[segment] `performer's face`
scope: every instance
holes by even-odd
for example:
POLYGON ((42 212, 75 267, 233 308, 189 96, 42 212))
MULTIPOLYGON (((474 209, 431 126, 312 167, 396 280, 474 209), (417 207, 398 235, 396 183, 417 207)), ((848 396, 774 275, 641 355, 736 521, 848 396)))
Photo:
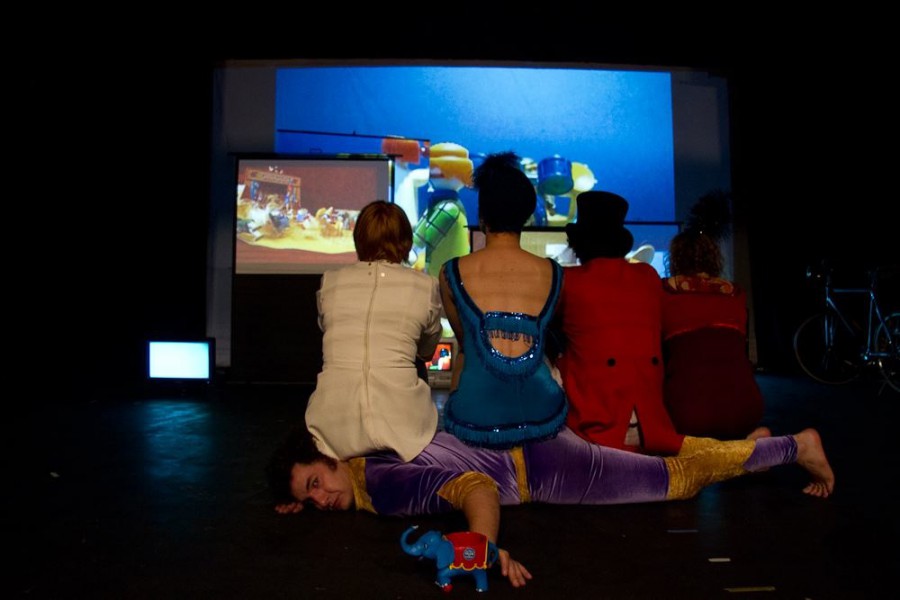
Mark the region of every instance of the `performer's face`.
POLYGON ((304 464, 296 463, 292 469, 291 476, 291 492, 297 500, 306 504, 310 504, 321 510, 349 510, 355 502, 348 468, 341 462, 334 469, 324 462, 318 461, 311 464, 304 464))

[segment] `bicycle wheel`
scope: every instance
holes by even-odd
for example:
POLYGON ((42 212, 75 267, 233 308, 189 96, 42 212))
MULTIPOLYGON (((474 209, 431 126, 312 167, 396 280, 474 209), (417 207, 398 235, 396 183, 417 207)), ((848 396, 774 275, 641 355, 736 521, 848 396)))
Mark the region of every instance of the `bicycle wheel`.
POLYGON ((879 325, 875 335, 875 349, 879 352, 891 352, 892 356, 879 358, 879 363, 882 374, 888 384, 896 391, 900 391, 900 313, 893 313, 886 318, 884 323, 879 325), (894 346, 891 346, 886 332, 890 331, 894 346))
POLYGON ((833 313, 823 312, 807 319, 796 330, 793 341, 795 357, 803 371, 814 380, 831 385, 839 385, 848 383, 858 378, 861 374, 860 357, 854 334, 833 313))

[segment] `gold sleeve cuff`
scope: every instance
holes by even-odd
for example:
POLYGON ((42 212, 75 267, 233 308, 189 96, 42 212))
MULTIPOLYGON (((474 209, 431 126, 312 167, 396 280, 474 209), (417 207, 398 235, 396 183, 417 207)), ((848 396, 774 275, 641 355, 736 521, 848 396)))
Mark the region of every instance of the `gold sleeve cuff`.
POLYGON ((353 458, 348 461, 348 465, 350 469, 351 481, 356 509, 376 513, 370 497, 366 490, 365 469, 365 458, 353 458))
POLYGON ((678 456, 664 458, 669 476, 669 484, 667 494, 667 500, 685 499, 693 497, 705 486, 739 476, 747 473, 743 466, 755 448, 755 440, 718 441, 706 438, 694 438, 687 436, 678 456))
POLYGON ((443 485, 438 491, 438 495, 450 503, 455 509, 460 510, 463 508, 463 501, 473 490, 482 486, 489 486, 499 497, 499 492, 496 482, 491 478, 484 474, 470 471, 462 474, 452 479, 443 485))

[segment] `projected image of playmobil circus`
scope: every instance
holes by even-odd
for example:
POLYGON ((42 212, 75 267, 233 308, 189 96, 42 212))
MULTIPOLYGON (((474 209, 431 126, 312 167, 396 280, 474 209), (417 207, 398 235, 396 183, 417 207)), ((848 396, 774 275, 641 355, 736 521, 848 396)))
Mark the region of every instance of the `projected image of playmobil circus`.
POLYGON ((235 257, 239 272, 278 272, 293 264, 338 264, 356 260, 353 238, 353 230, 359 210, 371 199, 388 199, 390 194, 390 161, 386 159, 344 159, 288 158, 282 157, 278 160, 241 158, 237 163, 237 202, 235 227, 236 237, 235 257))

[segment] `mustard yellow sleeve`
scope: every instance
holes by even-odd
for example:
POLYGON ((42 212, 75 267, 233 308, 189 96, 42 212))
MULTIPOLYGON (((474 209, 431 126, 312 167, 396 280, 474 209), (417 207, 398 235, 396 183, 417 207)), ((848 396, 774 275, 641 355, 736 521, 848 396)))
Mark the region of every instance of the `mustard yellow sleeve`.
POLYGON ((494 479, 482 473, 472 472, 466 472, 445 483, 438 491, 438 495, 449 503, 457 510, 462 510, 465 498, 474 490, 480 487, 489 487, 499 499, 499 492, 498 487, 494 479))

